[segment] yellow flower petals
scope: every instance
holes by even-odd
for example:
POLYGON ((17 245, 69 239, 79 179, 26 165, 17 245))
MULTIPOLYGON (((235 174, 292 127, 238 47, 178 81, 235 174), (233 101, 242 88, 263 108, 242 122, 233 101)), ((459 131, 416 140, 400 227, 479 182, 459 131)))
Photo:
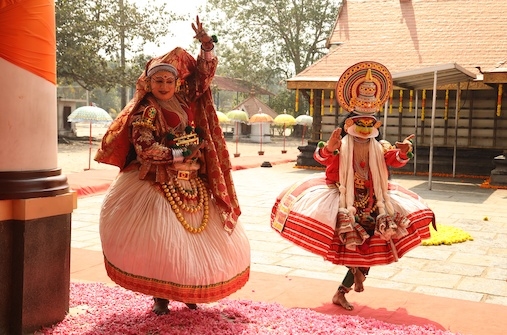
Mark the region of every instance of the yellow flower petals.
POLYGON ((445 245, 450 245, 454 243, 460 243, 473 240, 473 237, 468 233, 458 228, 446 225, 442 225, 437 223, 437 231, 434 230, 432 226, 430 228, 431 238, 423 241, 421 245, 428 246, 434 245, 435 246, 444 244, 445 245))

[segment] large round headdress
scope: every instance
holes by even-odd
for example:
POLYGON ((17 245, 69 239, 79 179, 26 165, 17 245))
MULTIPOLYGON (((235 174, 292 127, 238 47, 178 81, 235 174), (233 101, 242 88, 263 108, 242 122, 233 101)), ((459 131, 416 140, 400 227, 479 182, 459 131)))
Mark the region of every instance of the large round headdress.
POLYGON ((341 107, 350 112, 354 112, 359 115, 374 115, 388 98, 392 88, 392 76, 388 69, 383 65, 379 63, 371 61, 364 61, 356 64, 344 71, 337 83, 336 88, 336 98, 341 107))

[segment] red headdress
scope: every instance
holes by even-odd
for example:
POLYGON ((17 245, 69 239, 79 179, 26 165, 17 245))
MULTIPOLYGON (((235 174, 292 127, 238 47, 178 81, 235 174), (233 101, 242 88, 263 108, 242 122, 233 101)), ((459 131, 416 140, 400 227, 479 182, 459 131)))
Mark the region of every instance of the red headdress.
MULTIPOLYGON (((195 112, 196 126, 203 130, 205 139, 208 143, 207 150, 204 151, 208 180, 213 196, 217 202, 224 224, 224 229, 229 232, 233 231, 238 218, 241 213, 231 175, 231 164, 227 147, 215 110, 212 98, 211 92, 208 88, 203 94, 191 101, 184 100, 195 112)), ((144 72, 138 79, 136 85, 136 92, 131 100, 113 122, 102 139, 101 147, 95 157, 96 161, 117 166, 122 170, 128 162, 127 158, 131 145, 129 138, 130 130, 129 115, 138 109, 140 103, 148 92, 147 90, 146 73, 144 72)), ((177 70, 182 91, 189 85, 193 84, 193 74, 197 64, 196 60, 182 48, 176 48, 170 52, 160 57, 152 59, 147 65, 146 69, 154 63, 164 63, 173 65, 177 70)), ((184 99, 184 95, 178 96, 180 100, 184 99)))

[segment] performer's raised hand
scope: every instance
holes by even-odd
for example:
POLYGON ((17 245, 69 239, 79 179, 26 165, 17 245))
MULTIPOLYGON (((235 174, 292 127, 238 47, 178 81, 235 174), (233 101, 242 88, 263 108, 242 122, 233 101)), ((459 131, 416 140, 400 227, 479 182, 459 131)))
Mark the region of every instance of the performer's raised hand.
POLYGON ((415 138, 415 134, 412 134, 408 136, 401 142, 397 141, 395 144, 396 148, 400 149, 401 152, 406 154, 413 151, 413 138, 415 138))
POLYGON ((336 150, 339 150, 341 147, 341 142, 342 136, 341 138, 342 129, 340 128, 336 128, 338 129, 335 129, 331 135, 331 136, 327 143, 326 147, 328 151, 333 152, 336 150))
POLYGON ((195 34, 194 38, 198 39, 201 43, 202 44, 204 49, 206 50, 214 48, 213 47, 213 41, 212 37, 209 36, 206 31, 203 27, 202 23, 199 18, 199 16, 196 16, 196 22, 192 23, 192 27, 195 33, 195 34))

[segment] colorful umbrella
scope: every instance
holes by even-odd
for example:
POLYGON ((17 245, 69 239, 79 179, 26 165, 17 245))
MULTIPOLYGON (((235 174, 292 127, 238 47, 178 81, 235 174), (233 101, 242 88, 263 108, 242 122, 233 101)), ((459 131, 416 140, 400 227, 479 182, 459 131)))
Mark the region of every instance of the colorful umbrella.
POLYGON ((239 131, 238 127, 239 123, 247 123, 249 118, 248 119, 248 115, 245 111, 241 110, 230 110, 226 115, 229 119, 229 120, 234 122, 235 124, 236 144, 236 152, 233 157, 238 157, 241 155, 238 151, 239 131))
POLYGON ((283 140, 284 138, 282 154, 286 153, 287 151, 285 147, 286 141, 286 136, 285 134, 286 130, 286 126, 292 126, 296 124, 296 120, 292 115, 288 114, 286 114, 286 110, 284 108, 284 112, 285 113, 277 115, 273 121, 273 123, 279 125, 283 125, 283 140))
POLYGON ((304 115, 300 115, 294 120, 296 120, 296 124, 301 125, 303 125, 302 143, 302 145, 304 140, 306 128, 312 126, 313 122, 313 117, 309 115, 305 114, 304 115))
POLYGON ((217 116, 219 123, 224 123, 226 124, 230 122, 230 120, 225 113, 224 113, 220 111, 216 111, 217 116))
POLYGON ((112 117, 104 109, 94 106, 83 106, 74 110, 67 118, 68 122, 77 123, 84 122, 89 123, 90 127, 89 142, 89 162, 88 169, 84 170, 91 170, 91 161, 92 139, 92 123, 109 123, 113 121, 112 117))
POLYGON ((262 149, 263 129, 263 124, 265 123, 269 123, 273 122, 273 118, 269 115, 264 113, 260 110, 259 109, 259 113, 252 115, 249 120, 249 123, 253 124, 254 123, 260 123, 260 149, 258 153, 259 155, 263 155, 265 153, 262 149))
POLYGON ((227 113, 226 114, 226 115, 230 120, 235 121, 247 123, 249 119, 248 113, 243 110, 232 110, 227 113))

